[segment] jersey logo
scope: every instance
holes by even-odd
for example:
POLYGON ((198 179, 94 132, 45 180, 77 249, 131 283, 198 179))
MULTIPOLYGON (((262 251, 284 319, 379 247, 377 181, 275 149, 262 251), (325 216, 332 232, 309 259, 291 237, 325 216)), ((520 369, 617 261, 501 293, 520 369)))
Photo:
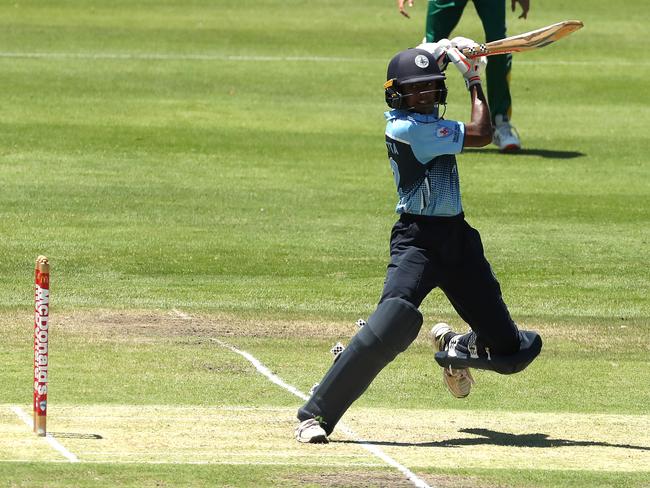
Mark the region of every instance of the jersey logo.
POLYGON ((448 128, 446 127, 439 127, 436 132, 436 137, 441 138, 443 138, 449 136, 450 132, 448 128))

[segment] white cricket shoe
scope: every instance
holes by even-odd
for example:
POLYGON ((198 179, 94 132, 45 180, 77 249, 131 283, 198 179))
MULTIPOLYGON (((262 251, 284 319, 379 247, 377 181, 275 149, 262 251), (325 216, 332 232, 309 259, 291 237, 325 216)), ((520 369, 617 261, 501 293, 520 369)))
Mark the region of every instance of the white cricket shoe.
MULTIPOLYGON (((457 398, 466 398, 469 394, 474 380, 468 368, 456 369, 450 366, 443 369, 443 381, 452 395, 457 398)), ((448 324, 444 323, 439 323, 434 325, 429 335, 434 347, 437 352, 447 351, 452 354, 460 334, 455 334, 446 345, 444 337, 447 333, 453 332, 448 324)))
POLYGON ((493 136, 493 143, 498 146, 501 152, 514 152, 521 149, 521 143, 520 138, 516 130, 505 116, 498 114, 495 118, 495 128, 493 136))
POLYGON ((304 421, 299 424, 295 431, 295 436, 296 440, 302 443, 329 443, 326 433, 317 420, 312 418, 304 421))

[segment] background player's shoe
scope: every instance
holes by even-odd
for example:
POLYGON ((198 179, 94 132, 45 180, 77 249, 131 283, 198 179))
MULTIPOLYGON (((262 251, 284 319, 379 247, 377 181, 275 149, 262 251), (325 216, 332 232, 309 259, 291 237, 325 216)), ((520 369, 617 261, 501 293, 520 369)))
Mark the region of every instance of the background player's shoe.
POLYGON ((312 418, 304 421, 299 424, 295 431, 295 439, 303 443, 329 443, 326 433, 317 420, 312 418))
POLYGON ((493 137, 493 143, 498 146, 501 152, 513 152, 521 149, 521 144, 519 136, 515 128, 510 123, 506 116, 498 114, 495 118, 495 129, 493 137))
MULTIPOLYGON (((450 367, 443 368, 443 381, 452 395, 457 398, 463 398, 469 395, 474 380, 468 368, 456 369, 450 367)), ((452 355, 456 340, 462 335, 453 332, 448 324, 444 323, 439 323, 434 325, 429 335, 432 342, 437 352, 446 351, 452 355)))

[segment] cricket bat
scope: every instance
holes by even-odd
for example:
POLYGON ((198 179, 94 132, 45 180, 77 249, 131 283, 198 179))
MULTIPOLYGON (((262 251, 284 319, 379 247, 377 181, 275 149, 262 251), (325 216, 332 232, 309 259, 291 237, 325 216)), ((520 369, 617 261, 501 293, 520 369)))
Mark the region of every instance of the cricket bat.
POLYGON ((483 44, 477 44, 471 47, 462 49, 462 53, 467 57, 472 58, 524 51, 540 48, 548 45, 567 36, 583 27, 583 22, 576 20, 569 20, 560 22, 535 30, 528 32, 483 44))

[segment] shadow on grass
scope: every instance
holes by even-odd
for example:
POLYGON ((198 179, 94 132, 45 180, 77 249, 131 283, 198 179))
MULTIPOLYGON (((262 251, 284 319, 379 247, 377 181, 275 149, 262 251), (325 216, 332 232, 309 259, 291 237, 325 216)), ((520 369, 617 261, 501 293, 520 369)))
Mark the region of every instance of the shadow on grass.
POLYGON ((102 435, 96 434, 69 433, 63 432, 48 432, 46 436, 63 439, 103 439, 102 435))
POLYGON ((650 447, 625 444, 615 444, 597 441, 579 441, 549 438, 548 434, 537 433, 531 434, 513 434, 494 431, 487 429, 471 428, 469 429, 460 429, 459 432, 476 435, 480 437, 451 439, 437 441, 417 443, 385 441, 370 441, 332 440, 333 443, 345 443, 360 444, 365 443, 382 446, 413 447, 456 447, 486 445, 510 447, 521 447, 550 448, 572 446, 597 446, 650 451, 650 447))
POLYGON ((586 156, 585 153, 574 151, 564 151, 540 149, 523 149, 516 152, 506 153, 502 153, 496 148, 466 148, 462 150, 465 153, 493 153, 500 154, 507 157, 524 156, 536 156, 553 159, 569 159, 586 156))

